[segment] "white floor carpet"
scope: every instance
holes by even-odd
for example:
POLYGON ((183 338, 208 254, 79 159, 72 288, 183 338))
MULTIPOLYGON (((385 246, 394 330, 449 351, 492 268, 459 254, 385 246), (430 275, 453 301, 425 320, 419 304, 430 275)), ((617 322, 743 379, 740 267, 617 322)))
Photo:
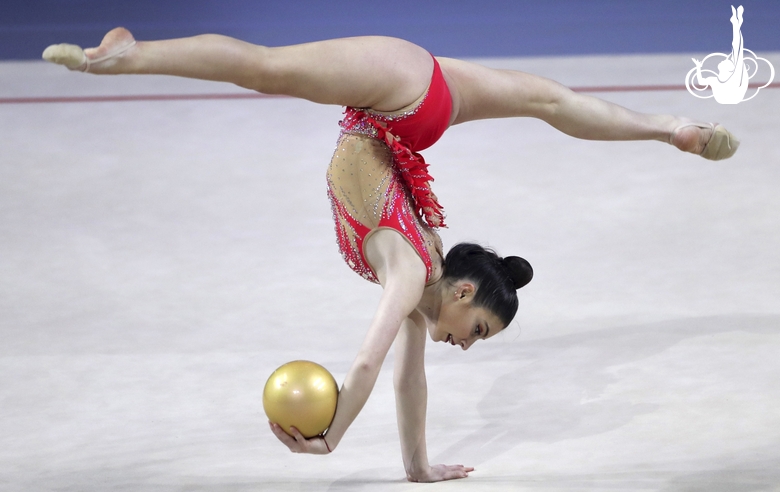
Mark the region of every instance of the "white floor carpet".
MULTIPOLYGON (((734 159, 714 164, 657 142, 613 143, 578 141, 533 120, 482 121, 453 128, 426 155, 451 228, 442 232, 446 246, 472 239, 532 261, 537 277, 521 292, 518 320, 501 335, 466 352, 444 344, 430 344, 427 359, 429 385, 428 444, 431 461, 475 465, 470 479, 433 485, 406 484, 397 440, 389 359, 371 399, 334 454, 326 457, 292 455, 269 432, 261 405, 262 384, 276 366, 299 357, 320 362, 343 380, 381 292, 352 273, 338 255, 325 188, 324 171, 334 146, 340 109, 286 99, 21 104, 0 104, 0 487, 6 491, 511 490, 780 491, 780 484, 780 90, 773 89, 735 107, 696 99, 684 91, 615 92, 598 95, 644 112, 680 114, 723 123, 743 140, 734 159)), ((93 77, 37 62, 0 63, 0 97, 238 92, 229 86, 155 77, 93 77)), ((537 72, 576 86, 681 84, 691 62, 688 55, 491 60, 485 63, 537 72)), ((780 70, 780 53, 769 57, 780 70)))

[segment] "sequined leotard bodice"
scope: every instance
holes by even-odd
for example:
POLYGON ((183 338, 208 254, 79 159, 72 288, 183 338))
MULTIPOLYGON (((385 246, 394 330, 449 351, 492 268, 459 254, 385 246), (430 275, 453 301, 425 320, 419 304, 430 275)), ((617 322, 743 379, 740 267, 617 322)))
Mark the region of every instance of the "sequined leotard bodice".
POLYGON ((443 211, 430 187, 431 178, 427 171, 427 165, 416 151, 432 146, 448 126, 452 108, 451 96, 435 59, 431 84, 422 101, 410 110, 397 114, 389 115, 356 108, 347 108, 338 144, 327 173, 328 193, 331 202, 339 248, 346 263, 365 279, 378 283, 376 275, 366 260, 363 251, 364 244, 373 233, 383 228, 395 229, 414 247, 425 265, 429 282, 434 272, 432 253, 443 257, 441 242, 434 228, 443 225, 443 211))

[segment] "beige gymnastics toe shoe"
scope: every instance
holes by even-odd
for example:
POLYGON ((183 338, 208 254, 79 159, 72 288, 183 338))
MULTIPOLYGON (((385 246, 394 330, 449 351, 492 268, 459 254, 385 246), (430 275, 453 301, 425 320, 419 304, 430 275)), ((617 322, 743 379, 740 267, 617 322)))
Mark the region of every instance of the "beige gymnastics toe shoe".
POLYGON ((47 47, 42 54, 44 60, 57 64, 65 66, 70 70, 86 72, 90 72, 90 69, 100 64, 103 69, 111 65, 106 62, 111 62, 122 56, 137 43, 130 32, 123 28, 117 28, 106 34, 99 48, 88 49, 90 55, 97 55, 91 57, 79 46, 71 44, 58 44, 47 47))
POLYGON ((699 155, 710 160, 722 160, 732 157, 740 145, 740 141, 724 127, 720 124, 706 123, 708 124, 698 123, 686 123, 676 128, 670 135, 670 143, 673 143, 674 138, 678 131, 687 127, 693 126, 704 129, 709 129, 713 132, 699 155))

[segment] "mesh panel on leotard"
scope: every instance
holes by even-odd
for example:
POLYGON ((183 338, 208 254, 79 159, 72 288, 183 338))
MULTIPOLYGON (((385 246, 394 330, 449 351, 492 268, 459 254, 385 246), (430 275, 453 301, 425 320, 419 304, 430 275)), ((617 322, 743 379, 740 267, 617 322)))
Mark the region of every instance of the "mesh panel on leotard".
POLYGON ((346 263, 357 273, 367 280, 377 283, 378 279, 363 255, 363 243, 370 233, 380 228, 391 228, 401 233, 417 251, 426 266, 428 281, 433 273, 431 254, 441 254, 441 243, 436 232, 422 223, 415 212, 410 196, 398 171, 393 164, 393 154, 383 142, 364 135, 343 134, 339 140, 327 172, 328 192, 331 203, 339 248, 346 263))

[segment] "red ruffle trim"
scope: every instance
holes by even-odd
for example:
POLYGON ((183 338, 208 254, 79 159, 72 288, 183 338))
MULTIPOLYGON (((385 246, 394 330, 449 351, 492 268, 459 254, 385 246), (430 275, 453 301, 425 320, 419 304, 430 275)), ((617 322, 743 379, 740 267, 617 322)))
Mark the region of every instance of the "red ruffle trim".
POLYGON ((434 228, 447 227, 444 222, 445 216, 444 211, 436 196, 432 191, 430 184, 434 179, 428 172, 428 165, 424 160, 423 156, 413 151, 401 142, 400 138, 387 131, 386 124, 375 119, 363 110, 349 115, 356 120, 367 122, 377 130, 377 138, 386 143, 393 153, 395 162, 405 183, 411 192, 416 212, 429 226, 434 228))

